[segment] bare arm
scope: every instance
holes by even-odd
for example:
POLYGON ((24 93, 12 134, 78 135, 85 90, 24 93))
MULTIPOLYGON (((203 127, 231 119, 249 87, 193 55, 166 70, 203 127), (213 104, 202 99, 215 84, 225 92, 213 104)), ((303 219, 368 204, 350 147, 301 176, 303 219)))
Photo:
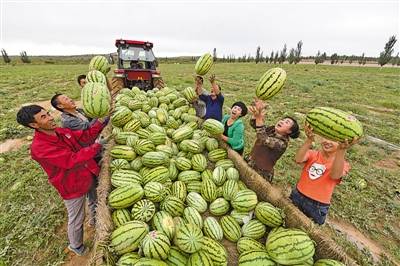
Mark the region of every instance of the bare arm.
POLYGON ((307 123, 305 126, 305 131, 307 138, 303 145, 300 148, 297 152, 295 158, 295 160, 297 164, 301 164, 307 161, 307 156, 306 158, 307 151, 311 149, 313 141, 314 141, 314 134, 311 128, 307 123))
POLYGON ((343 175, 344 166, 345 162, 345 154, 347 150, 348 149, 359 141, 356 137, 349 143, 347 139, 343 142, 339 144, 338 149, 335 155, 334 162, 333 160, 331 171, 330 169, 329 176, 333 179, 340 179, 343 175))

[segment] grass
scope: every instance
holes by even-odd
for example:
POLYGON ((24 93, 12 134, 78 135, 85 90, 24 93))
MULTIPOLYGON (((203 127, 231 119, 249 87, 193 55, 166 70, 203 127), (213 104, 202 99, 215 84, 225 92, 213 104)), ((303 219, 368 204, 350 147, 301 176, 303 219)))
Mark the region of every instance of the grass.
MULTIPOLYGON (((273 124, 284 115, 293 115, 302 125, 306 112, 316 106, 330 106, 353 112, 363 124, 366 134, 400 145, 400 72, 398 68, 349 67, 345 66, 284 65, 289 77, 284 90, 268 102, 267 124, 273 124)), ((40 258, 38 265, 56 264, 65 259, 62 250, 66 244, 66 235, 56 235, 57 228, 66 221, 62 202, 54 190, 47 182, 47 178, 39 166, 29 158, 27 146, 18 151, 1 154, 6 161, 0 164, 0 210, 2 214, 0 226, 0 265, 2 260, 9 264, 30 264, 33 258, 40 258)), ((392 169, 378 168, 374 166, 378 161, 393 157, 392 152, 365 140, 347 152, 347 157, 352 167, 350 173, 335 190, 330 216, 343 219, 349 222, 365 234, 384 247, 390 255, 400 260, 400 198, 396 195, 400 190, 399 167, 392 169), (369 186, 361 191, 355 183, 358 178, 364 178, 369 186)), ((80 90, 75 80, 76 76, 87 71, 87 65, 24 65, 8 66, 0 65, 0 117, 1 121, 0 140, 26 136, 32 131, 18 127, 15 121, 16 112, 22 103, 49 100, 55 92, 65 93, 76 99, 80 97, 80 90)), ((241 100, 247 103, 251 102, 258 79, 272 65, 247 63, 235 63, 233 64, 216 64, 213 69, 220 81, 225 98, 225 111, 236 101, 241 100)), ((294 186, 302 170, 293 162, 294 154, 306 136, 302 134, 300 138, 290 142, 290 146, 276 166, 276 182, 283 186, 294 186)), ((168 86, 193 86, 193 64, 169 64, 159 66, 168 86)), ((369 255, 348 244, 342 237, 336 236, 338 242, 348 245, 346 249, 366 265, 373 263, 369 255)), ((255 136, 253 130, 246 130, 246 153, 250 152, 255 136)), ((209 89, 209 84, 205 81, 205 88, 209 89)), ((248 125, 248 116, 244 124, 248 125)))

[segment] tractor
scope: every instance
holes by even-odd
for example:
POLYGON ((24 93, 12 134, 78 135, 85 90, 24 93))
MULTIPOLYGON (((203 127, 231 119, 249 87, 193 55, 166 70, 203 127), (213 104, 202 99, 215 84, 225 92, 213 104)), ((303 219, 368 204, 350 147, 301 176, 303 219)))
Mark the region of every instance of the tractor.
POLYGON ((156 68, 158 63, 152 51, 153 43, 141 41, 117 39, 115 43, 117 50, 118 57, 117 60, 117 67, 114 71, 114 75, 112 82, 113 91, 116 92, 123 88, 129 88, 136 87, 146 91, 154 88, 155 87, 162 88, 164 84, 161 78, 160 73, 156 68))

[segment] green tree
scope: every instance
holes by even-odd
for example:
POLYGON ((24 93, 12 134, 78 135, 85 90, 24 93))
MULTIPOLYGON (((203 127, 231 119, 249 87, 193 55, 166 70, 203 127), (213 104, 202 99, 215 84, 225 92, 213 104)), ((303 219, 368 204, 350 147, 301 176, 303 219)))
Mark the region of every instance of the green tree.
POLYGON ((4 62, 7 64, 11 62, 11 60, 8 55, 6 51, 4 50, 6 49, 2 49, 1 51, 4 62))
POLYGON ((361 66, 363 63, 365 58, 365 54, 364 52, 361 56, 361 57, 358 58, 358 62, 361 66))
POLYGON ((337 53, 333 53, 335 54, 332 54, 330 58, 331 62, 331 64, 336 64, 338 61, 338 57, 337 53))
POLYGON ((260 63, 260 48, 261 50, 260 46, 258 46, 256 51, 255 62, 257 65, 258 63, 259 61, 260 63))
POLYGON ((215 47, 213 50, 213 61, 216 62, 217 60, 217 51, 215 47))
POLYGON ((294 63, 296 59, 295 54, 295 49, 293 48, 291 48, 289 54, 288 59, 287 57, 289 64, 293 64, 294 63))
POLYGON ((388 42, 385 44, 384 51, 380 53, 380 55, 378 59, 378 63, 382 66, 386 64, 391 60, 393 51, 394 51, 394 46, 397 41, 396 36, 395 37, 394 35, 390 37, 388 42))
POLYGON ((283 64, 286 59, 287 55, 287 47, 285 43, 284 46, 280 54, 279 59, 279 64, 283 64))
POLYGON ((279 53, 278 50, 275 54, 274 61, 273 61, 275 65, 278 61, 279 59, 279 53))
POLYGON ((299 63, 301 61, 301 57, 302 47, 303 43, 301 39, 297 44, 297 47, 295 51, 295 64, 299 63))

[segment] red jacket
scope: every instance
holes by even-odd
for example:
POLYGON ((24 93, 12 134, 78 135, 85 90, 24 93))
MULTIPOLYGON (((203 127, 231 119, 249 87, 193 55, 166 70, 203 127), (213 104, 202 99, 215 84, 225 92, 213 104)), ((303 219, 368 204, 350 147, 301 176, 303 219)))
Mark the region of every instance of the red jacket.
POLYGON ((49 178, 49 182, 56 188, 63 199, 71 199, 80 197, 87 193, 92 183, 93 177, 98 175, 100 170, 98 165, 94 160, 95 155, 100 151, 101 145, 94 142, 97 137, 100 133, 104 126, 100 122, 96 122, 91 127, 86 130, 78 130, 74 131, 67 128, 55 128, 56 136, 49 135, 45 133, 36 130, 31 147, 31 157, 40 164, 47 174, 49 178))

